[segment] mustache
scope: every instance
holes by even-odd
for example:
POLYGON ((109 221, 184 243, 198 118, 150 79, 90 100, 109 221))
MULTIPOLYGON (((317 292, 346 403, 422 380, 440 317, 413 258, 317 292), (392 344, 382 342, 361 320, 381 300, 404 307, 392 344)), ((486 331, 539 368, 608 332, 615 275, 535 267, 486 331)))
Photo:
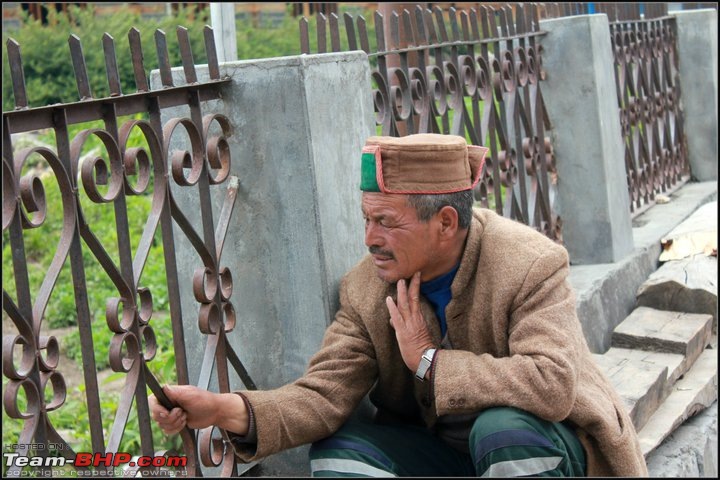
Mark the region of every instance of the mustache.
POLYGON ((394 254, 390 251, 386 251, 381 249, 380 247, 373 245, 368 248, 369 252, 374 255, 378 255, 392 259, 394 259, 394 254))

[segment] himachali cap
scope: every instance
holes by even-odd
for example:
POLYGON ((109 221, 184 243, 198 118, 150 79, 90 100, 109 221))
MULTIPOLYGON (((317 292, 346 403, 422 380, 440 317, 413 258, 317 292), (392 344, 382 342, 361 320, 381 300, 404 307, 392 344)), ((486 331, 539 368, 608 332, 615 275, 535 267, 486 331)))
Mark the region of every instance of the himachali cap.
POLYGON ((440 194, 457 192, 470 189, 479 181, 487 148, 468 144, 462 136, 435 134, 414 134, 402 137, 374 136, 368 138, 362 152, 360 190, 368 192, 378 192, 394 194, 440 194))

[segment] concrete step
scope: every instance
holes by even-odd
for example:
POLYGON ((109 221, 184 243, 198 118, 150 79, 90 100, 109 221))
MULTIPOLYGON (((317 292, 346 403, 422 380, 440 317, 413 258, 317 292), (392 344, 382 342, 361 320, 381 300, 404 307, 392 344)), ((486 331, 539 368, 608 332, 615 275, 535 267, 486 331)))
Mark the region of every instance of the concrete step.
POLYGON ((661 403, 670 393, 672 386, 685 371, 684 367, 686 363, 683 355, 671 353, 651 352, 639 350, 612 347, 603 354, 594 354, 597 363, 610 380, 616 390, 625 403, 636 430, 642 428, 661 403))
POLYGON ((718 367, 717 348, 708 348, 703 351, 688 371, 676 382, 668 396, 651 416, 646 423, 638 432, 641 447, 645 457, 651 452, 680 425, 690 417, 710 406, 718 397, 717 371, 718 367))
POLYGON ((686 364, 682 367, 687 370, 710 343, 712 332, 713 319, 712 315, 685 313, 659 310, 642 306, 637 308, 622 322, 615 329, 612 336, 611 346, 615 347, 677 354, 684 355, 686 364))

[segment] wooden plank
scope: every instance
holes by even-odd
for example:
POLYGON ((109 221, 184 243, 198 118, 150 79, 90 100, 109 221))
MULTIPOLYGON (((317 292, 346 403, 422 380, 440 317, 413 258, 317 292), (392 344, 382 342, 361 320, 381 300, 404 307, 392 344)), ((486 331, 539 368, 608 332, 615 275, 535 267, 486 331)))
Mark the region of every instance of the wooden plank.
MULTIPOLYGON (((648 277, 639 288, 637 294, 637 304, 662 310, 679 311, 690 313, 702 313, 712 315, 717 324, 717 280, 718 276, 717 257, 699 254, 679 260, 672 260, 665 263, 648 277)), ((718 331, 715 324, 714 330, 718 331)))
POLYGON ((616 355, 617 350, 604 354, 593 354, 596 361, 603 371, 608 377, 616 391, 623 400, 636 429, 642 428, 664 399, 664 393, 668 391, 666 387, 666 380, 668 376, 668 366, 664 365, 631 361, 622 355, 616 355))
POLYGON ((616 365, 620 366, 626 363, 633 363, 647 366, 648 367, 668 367, 667 376, 665 380, 668 392, 674 384, 690 367, 685 360, 683 355, 675 353, 658 352, 615 347, 612 347, 603 354, 605 365, 611 360, 616 365))
POLYGON ((637 308, 622 322, 614 330, 611 341, 611 346, 625 348, 680 354, 685 356, 688 366, 692 364, 711 340, 713 319, 710 315, 675 312, 659 310, 643 306, 637 308))
POLYGON ((716 349, 705 349, 689 371, 677 383, 668 397, 650 418, 643 428, 639 429, 638 436, 643 453, 646 457, 652 451, 679 426, 687 419, 708 407, 717 400, 717 370, 718 366, 716 349))

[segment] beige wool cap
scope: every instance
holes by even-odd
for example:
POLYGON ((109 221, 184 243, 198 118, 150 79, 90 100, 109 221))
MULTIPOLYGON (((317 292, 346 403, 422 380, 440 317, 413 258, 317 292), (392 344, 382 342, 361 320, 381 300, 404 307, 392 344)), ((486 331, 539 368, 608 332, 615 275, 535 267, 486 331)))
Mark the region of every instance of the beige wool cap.
POLYGON ((480 178, 487 148, 467 144, 465 138, 454 135, 432 134, 415 134, 402 137, 382 136, 370 136, 362 150, 361 181, 361 190, 387 193, 406 194, 439 194, 456 192, 470 189, 476 185, 480 178))

